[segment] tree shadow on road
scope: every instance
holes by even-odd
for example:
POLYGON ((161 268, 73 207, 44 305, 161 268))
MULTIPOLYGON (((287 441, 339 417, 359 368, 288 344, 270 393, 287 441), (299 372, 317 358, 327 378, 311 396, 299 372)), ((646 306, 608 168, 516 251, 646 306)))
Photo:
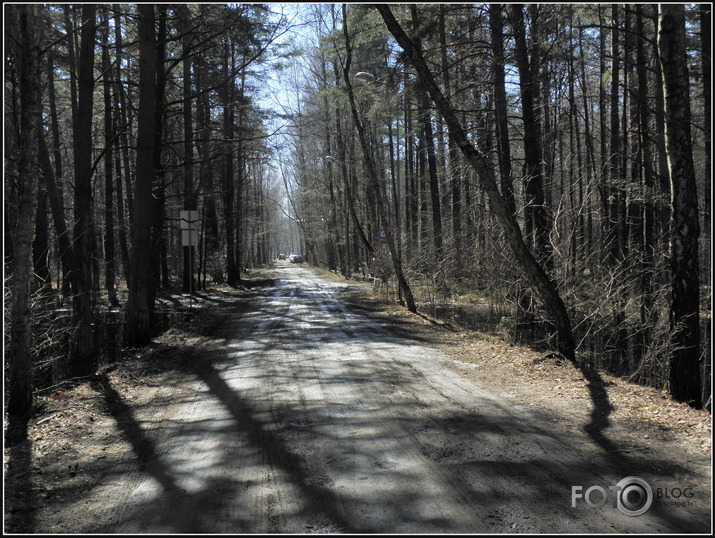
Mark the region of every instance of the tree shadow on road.
MULTIPOLYGON (((589 423, 583 427, 591 440, 604 451, 603 461, 591 462, 586 455, 573 454, 573 473, 559 474, 557 464, 540 456, 517 461, 497 461, 467 452, 459 454, 465 438, 451 435, 458 431, 476 444, 495 432, 511 431, 523 437, 526 443, 538 444, 543 431, 534 425, 512 420, 506 414, 487 418, 476 413, 434 417, 433 426, 445 439, 455 439, 455 445, 434 449, 424 442, 420 445, 425 457, 437 463, 445 480, 458 488, 470 476, 478 477, 460 502, 486 515, 483 530, 489 530, 490 521, 509 521, 503 505, 529 501, 547 492, 567 496, 572 485, 592 486, 596 477, 639 473, 656 464, 662 477, 674 476, 684 470, 675 462, 630 459, 606 434, 613 408, 603 380, 596 371, 582 366, 593 406, 589 423), (503 480, 527 484, 515 500, 497 485, 503 480)), ((392 510, 394 518, 381 527, 377 521, 363 522, 355 514, 349 497, 336 488, 322 487, 284 436, 275 414, 266 416, 266 406, 281 417, 282 423, 295 423, 315 437, 325 436, 328 445, 344 441, 326 437, 325 428, 303 423, 306 411, 290 400, 280 408, 229 386, 220 371, 232 351, 227 345, 215 354, 204 348, 187 351, 179 344, 163 346, 165 356, 178 357, 155 367, 201 380, 207 389, 203 396, 213 396, 230 415, 231 423, 224 426, 234 437, 245 439, 258 460, 267 462, 281 473, 300 494, 304 520, 321 514, 322 529, 345 532, 388 532, 404 521, 447 532, 456 522, 431 518, 419 511, 420 501, 405 490, 403 495, 382 494, 378 488, 370 501, 377 509, 392 510)), ((252 499, 246 499, 246 485, 233 478, 204 477, 200 490, 187 493, 180 485, 179 472, 166 457, 159 439, 174 435, 179 443, 184 436, 208 434, 216 430, 209 424, 158 424, 156 431, 148 431, 137 418, 131 403, 122 397, 105 375, 95 379, 94 388, 101 394, 125 439, 129 442, 141 469, 161 486, 161 494, 137 509, 153 518, 157 525, 170 532, 212 532, 225 507, 216 501, 217 493, 251 506, 252 499)), ((245 356, 259 357, 267 349, 287 352, 308 351, 334 335, 335 323, 320 316, 341 316, 342 308, 330 305, 324 310, 312 308, 310 292, 303 290, 294 299, 307 309, 310 335, 281 331, 303 315, 269 305, 253 309, 245 301, 229 294, 207 298, 224 317, 241 316, 237 334, 230 335, 240 341, 245 356), (273 331, 269 343, 261 341, 261 330, 273 331)), ((410 320, 383 328, 366 318, 363 323, 353 319, 349 327, 340 326, 341 341, 348 348, 365 344, 424 343, 423 337, 410 331, 410 320)), ((389 382, 375 387, 366 366, 355 360, 356 386, 371 387, 376 394, 407 390, 414 381, 397 362, 382 365, 389 382)), ((297 376, 320 375, 321 386, 337 387, 345 381, 345 372, 309 372, 310 361, 301 361, 297 376)), ((396 425, 415 436, 424 425, 414 418, 414 409, 397 407, 396 425)), ((385 480, 410 480, 411 474, 389 467, 390 462, 374 459, 385 480)), ((659 518, 682 530, 690 528, 689 523, 666 511, 653 509, 659 518)), ((375 454, 368 438, 350 441, 358 454, 370 458, 375 454)), ((234 531, 256 532, 255 523, 242 520, 233 512, 234 531)), ((84 530, 116 532, 115 523, 95 522, 84 524, 84 530)), ((368 417, 364 423, 348 413, 344 426, 370 429, 373 420, 368 417)), ((240 465, 234 454, 225 453, 218 463, 227 467, 240 465)), ((218 316, 216 331, 229 338, 230 331, 218 316)), ((116 525, 129 525, 132 514, 125 511, 116 525)), ((569 514, 569 505, 553 504, 563 514, 569 514)), ((494 531, 512 532, 519 527, 497 527, 494 531)), ((393 441, 386 436, 373 441, 393 441)), ((259 287, 250 292, 263 293, 259 287)), ((430 414, 427 406, 420 412, 430 414)))
POLYGON ((304 502, 309 503, 311 513, 323 514, 329 521, 328 525, 338 529, 342 532, 362 532, 366 529, 355 528, 343 516, 337 497, 329 494, 322 488, 311 486, 311 477, 305 470, 301 457, 293 452, 272 432, 271 423, 261 420, 248 400, 244 399, 226 383, 217 370, 210 367, 203 370, 201 376, 211 392, 219 399, 231 414, 243 433, 247 434, 251 443, 259 450, 265 451, 265 456, 270 464, 290 478, 293 485, 301 490, 304 502))
POLYGON ((35 525, 34 519, 35 495, 31 474, 32 464, 32 440, 26 439, 5 449, 8 457, 4 475, 5 485, 4 496, 5 532, 12 533, 33 533, 35 525))
MULTIPOLYGON (((596 444, 608 453, 617 453, 620 449, 613 440, 609 439, 605 432, 610 425, 610 416, 614 410, 607 391, 605 382, 598 371, 589 364, 575 365, 581 372, 586 380, 592 406, 590 422, 582 428, 596 444)), ((352 310, 367 316, 377 316, 380 320, 389 322, 389 330, 402 337, 428 343, 430 343, 414 331, 411 320, 402 320, 385 317, 385 306, 383 302, 365 297, 363 293, 359 292, 351 294, 346 298, 352 310)), ((420 313, 416 313, 421 319, 431 324, 434 329, 454 331, 453 327, 447 322, 440 322, 420 313)))
MULTIPOLYGON (((609 454, 602 461, 588 461, 588 455, 573 454, 571 472, 558 471, 558 463, 536 456, 520 461, 497 461, 464 451, 464 440, 472 437, 475 447, 485 435, 508 432, 523 440, 525 445, 537 444, 544 431, 531 424, 510 421, 510 415, 487 417, 478 413, 434 417, 433 426, 445 439, 454 439, 456 444, 433 449, 427 444, 420 445, 426 457, 437 463, 446 482, 467 492, 461 501, 466 512, 472 508, 485 516, 483 530, 501 532, 528 529, 503 525, 525 525, 530 521, 509 507, 520 503, 526 505, 546 496, 554 510, 560 509, 563 518, 569 513, 568 496, 572 485, 593 485, 598 478, 620 473, 625 476, 643 471, 653 462, 636 462, 618 453, 618 448, 604 433, 611 407, 601 377, 588 372, 593 398, 607 405, 608 412, 593 413, 586 429, 591 439, 609 454), (522 491, 501 487, 506 483, 522 484, 522 491), (465 488, 470 475, 475 482, 465 488)), ((296 402, 280 406, 258 400, 260 390, 253 397, 230 386, 224 378, 225 352, 212 355, 194 349, 193 355, 171 363, 180 375, 196 375, 231 416, 234 435, 246 439, 256 459, 267 463, 285 477, 299 494, 302 518, 309 521, 320 514, 322 528, 340 532, 389 532, 406 524, 427 529, 460 530, 459 522, 443 518, 429 517, 418 509, 422 502, 406 489, 400 494, 376 489, 372 498, 363 501, 391 515, 383 520, 362 521, 353 507, 354 501, 336 489, 316 484, 315 469, 309 470, 304 459, 282 434, 285 423, 295 423, 304 431, 327 442, 329 455, 334 458, 344 442, 335 437, 326 437, 325 426, 316 415, 312 424, 305 422, 306 412, 296 402), (267 404, 274 414, 266 415, 267 404), (275 422, 279 415, 283 426, 275 422)), ((143 430, 130 404, 123 399, 105 378, 99 378, 96 387, 104 396, 108 406, 145 472, 162 485, 161 495, 140 508, 140 513, 153 515, 161 529, 173 532, 212 532, 214 520, 222 517, 215 498, 218 491, 229 498, 239 499, 246 486, 234 478, 215 479, 206 476, 200 491, 188 493, 181 489, 174 469, 152 439, 158 434, 143 430)), ((372 443, 394 441, 385 434, 372 440, 361 438, 350 441, 356 454, 376 460, 374 472, 381 473, 384 481, 409 482, 412 475, 401 469, 391 469, 389 460, 379 460, 372 443)), ((413 390, 414 377, 405 374, 396 362, 383 366, 392 391, 413 390)), ((418 432, 424 427, 410 409, 397 407, 395 421, 403 431, 418 432)), ((176 425, 161 425, 160 435, 167 435, 167 428, 178 436, 202 434, 202 424, 176 425)), ((320 384, 327 387, 338 386, 345 382, 345 373, 322 372, 320 384)), ((692 524, 676 515, 660 510, 657 516, 677 528, 688 529, 692 524)), ((358 387, 375 382, 360 361, 355 361, 358 387)), ((372 425, 347 414, 343 428, 369 429, 372 425)), ((662 476, 672 476, 683 470, 676 465, 658 461, 662 476)), ((235 531, 256 532, 255 522, 234 520, 235 531)), ((302 375, 311 376, 309 360, 296 365, 302 375)), ((237 466, 237 460, 226 455, 220 465, 237 466)), ((126 526, 133 515, 126 513, 117 523, 126 526)), ((365 333, 357 330, 355 338, 365 338, 365 333)), ((268 522, 268 530, 282 531, 268 522)), ((248 505, 256 500, 244 499, 240 502, 248 505)), ((384 392, 375 384, 372 391, 384 392)), ((205 436, 213 429, 207 424, 205 436)), ((431 414, 429 407, 421 412, 431 414)), ((271 374, 267 370, 265 383, 271 374)))
MULTIPOLYGON (((131 499, 127 492, 124 510, 120 510, 116 520, 110 523, 103 521, 83 522, 85 532, 116 532, 128 529, 132 532, 142 532, 142 525, 148 522, 150 526, 163 532, 200 533, 208 531, 210 523, 218 515, 214 512, 221 509, 221 503, 216 500, 217 491, 226 491, 226 483, 217 484, 211 478, 207 478, 205 486, 198 492, 187 492, 180 483, 178 471, 165 462, 165 456, 158 450, 154 434, 145 430, 137 419, 133 407, 117 392, 106 375, 99 375, 92 382, 92 387, 103 395, 108 409, 125 438, 131 445, 139 470, 159 484, 161 495, 147 502, 132 506, 131 499)), ((159 431, 179 433, 182 424, 174 425, 165 422, 159 431)))
POLYGON ((585 364, 577 367, 582 373, 587 382, 587 386, 593 407, 590 416, 590 422, 584 426, 584 430, 595 443, 607 452, 614 453, 618 451, 617 444, 607 437, 604 430, 610 426, 610 415, 615 410, 610 401, 604 380, 596 370, 589 364, 585 364))

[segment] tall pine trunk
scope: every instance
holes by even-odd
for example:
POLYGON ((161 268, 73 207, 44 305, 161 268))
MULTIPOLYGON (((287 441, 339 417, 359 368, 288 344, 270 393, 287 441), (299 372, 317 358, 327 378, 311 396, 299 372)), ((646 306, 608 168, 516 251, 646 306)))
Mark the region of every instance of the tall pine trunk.
POLYGON ((229 75, 233 70, 233 52, 230 44, 226 43, 224 47, 224 68, 226 77, 229 81, 221 91, 223 110, 224 156, 225 162, 223 180, 223 197, 224 219, 226 234, 226 261, 227 281, 228 285, 236 285, 240 280, 240 274, 236 262, 236 230, 239 226, 235 208, 236 198, 235 194, 233 142, 234 132, 234 115, 233 102, 235 82, 232 75, 229 79, 229 75))
POLYGON ((132 199, 129 179, 130 175, 128 139, 127 134, 128 129, 124 86, 121 79, 122 75, 123 47, 120 6, 114 3, 113 8, 115 15, 115 49, 116 69, 115 100, 118 104, 121 112, 115 114, 115 130, 119 135, 116 140, 116 156, 115 160, 117 204, 117 219, 120 250, 125 279, 129 279, 130 268, 129 263, 129 242, 127 236, 127 230, 125 214, 125 199, 123 181, 126 177, 126 196, 127 206, 131 207, 132 199))
POLYGON ((35 278, 33 285, 42 289, 44 296, 48 296, 51 292, 52 284, 49 262, 49 224, 47 216, 47 194, 44 185, 40 185, 37 194, 37 205, 35 223, 35 235, 33 243, 33 262, 35 278))
MULTIPOLYGON (((191 52, 193 37, 190 29, 189 8, 186 4, 182 4, 179 8, 181 23, 183 27, 182 46, 183 57, 182 64, 183 71, 182 75, 183 83, 183 145, 184 171, 183 184, 184 210, 197 210, 197 200, 194 194, 193 178, 194 172, 194 148, 192 115, 193 111, 192 102, 192 85, 191 70, 192 56, 191 52)), ((185 293, 196 288, 193 282, 193 267, 196 253, 196 245, 183 245, 182 249, 183 255, 183 271, 182 288, 185 293)))
POLYGON ((154 161, 156 81, 157 65, 154 4, 138 4, 139 17, 138 32, 140 57, 139 62, 139 102, 136 177, 131 231, 132 243, 129 288, 124 335, 125 342, 129 345, 143 345, 149 342, 151 335, 153 307, 152 278, 152 256, 146 255, 152 249, 152 210, 153 206, 152 187, 154 176, 154 161))
POLYGON ((512 23, 515 41, 515 54, 518 67, 524 131, 524 146, 525 220, 525 231, 540 262, 550 269, 552 258, 549 245, 549 237, 550 227, 546 205, 543 169, 543 144, 540 119, 535 106, 538 92, 538 70, 533 66, 538 66, 539 59, 535 57, 530 58, 526 41, 523 4, 512 4, 512 23))
POLYGON ((640 272, 642 297, 641 318, 644 323, 651 318, 652 305, 653 301, 652 292, 652 279, 655 263, 655 241, 654 180, 652 140, 653 136, 650 131, 651 115, 649 104, 648 79, 646 45, 646 36, 644 28, 644 18, 641 5, 636 5, 636 33, 638 37, 637 48, 638 92, 639 143, 640 159, 642 166, 641 182, 644 193, 644 203, 642 207, 643 239, 643 260, 640 272))
MULTIPOLYGON (((105 285, 108 295, 109 303, 117 307, 119 303, 115 287, 116 279, 116 272, 114 218, 114 201, 113 138, 113 110, 111 94, 109 43, 109 28, 107 24, 102 31, 102 69, 104 73, 103 81, 104 101, 104 131, 105 151, 104 158, 105 192, 105 232, 104 247, 106 269, 105 274, 105 285)), ((104 13, 107 18, 110 10, 106 9, 104 13)))
POLYGON ((7 353, 9 359, 7 412, 8 422, 6 437, 8 444, 14 444, 25 439, 27 434, 27 426, 32 410, 32 372, 31 355, 32 333, 31 306, 29 291, 32 274, 32 248, 34 224, 39 180, 37 167, 38 157, 38 138, 41 117, 40 60, 40 28, 39 5, 28 4, 16 7, 19 31, 19 44, 20 98, 19 182, 20 190, 17 226, 13 241, 14 262, 11 289, 11 316, 10 343, 7 353))
MULTIPOLYGON (((459 171, 458 150, 452 138, 448 136, 448 157, 449 183, 451 190, 451 219, 453 246, 454 267, 452 274, 454 278, 461 274, 466 257, 463 255, 461 222, 462 218, 461 214, 462 210, 461 175, 459 171)), ((448 96, 452 94, 452 82, 449 71, 449 65, 447 51, 446 28, 446 7, 443 3, 440 7, 439 23, 440 45, 442 49, 441 60, 445 90, 448 96)))
MULTIPOLYGON (((433 257, 437 265, 435 270, 439 272, 441 263, 444 259, 442 235, 442 225, 441 204, 435 144, 428 92, 420 83, 419 92, 421 109, 420 120, 422 124, 422 135, 424 146, 424 153, 426 168, 421 175, 427 172, 431 210, 431 224, 433 257)), ((419 35, 420 22, 416 6, 412 4, 411 9, 413 27, 415 35, 419 35)), ((418 37, 416 46, 421 46, 418 37)), ((426 206, 426 192, 424 202, 426 206)), ((427 230, 422 230, 425 235, 427 230)))
POLYGON ((489 20, 491 32, 492 64, 492 69, 494 88, 494 99, 496 138, 500 177, 501 194, 505 201, 507 208, 512 214, 516 214, 516 207, 515 196, 512 181, 510 142, 509 138, 507 101, 505 85, 505 65, 503 45, 503 31, 502 8, 501 4, 489 4, 489 20))
POLYGON ((73 339, 69 372, 71 377, 84 376, 94 373, 97 355, 93 329, 94 322, 93 285, 94 274, 93 259, 93 235, 92 132, 94 79, 94 56, 96 28, 96 5, 85 3, 82 7, 82 23, 77 90, 77 113, 73 128, 75 181, 74 190, 73 272, 74 314, 76 329, 73 339))
POLYGON ((52 209, 62 270, 62 276, 57 278, 61 283, 62 294, 63 300, 71 295, 70 273, 71 269, 71 245, 68 234, 64 232, 64 246, 57 223, 56 205, 62 206, 62 229, 66 231, 66 223, 64 219, 63 196, 63 171, 60 141, 61 137, 60 133, 56 102, 56 96, 54 80, 54 61, 52 52, 49 52, 47 69, 48 73, 47 83, 50 120, 52 135, 52 152, 54 159, 54 173, 47 148, 43 150, 44 140, 44 133, 40 132, 40 158, 43 159, 43 152, 47 155, 46 168, 41 160, 44 178, 53 180, 56 190, 56 199, 53 201, 53 194, 47 186, 50 205, 52 209))
POLYGON ((157 290, 163 286, 169 287, 166 242, 164 230, 166 204, 166 171, 163 161, 165 132, 167 71, 165 67, 168 31, 167 26, 167 15, 168 9, 166 4, 157 4, 156 17, 156 71, 154 123, 153 164, 154 175, 152 188, 151 257, 151 275, 149 292, 151 296, 149 302, 153 305, 157 290))
POLYGON ((670 316, 672 344, 670 371, 670 391, 674 398, 697 408, 702 406, 700 382, 699 273, 698 254, 699 224, 697 187, 695 178, 690 127, 691 115, 690 111, 687 57, 685 45, 685 25, 684 6, 680 4, 665 4, 660 6, 658 45, 664 85, 666 145, 671 182, 671 284, 672 288, 670 316))

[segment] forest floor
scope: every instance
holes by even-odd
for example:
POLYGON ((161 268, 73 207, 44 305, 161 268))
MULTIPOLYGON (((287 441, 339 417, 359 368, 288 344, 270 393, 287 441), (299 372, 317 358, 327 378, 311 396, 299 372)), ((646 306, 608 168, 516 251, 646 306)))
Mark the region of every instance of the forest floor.
MULTIPOLYGON (((296 474, 295 465, 321 465, 335 461, 331 468, 291 477, 303 490, 291 496, 288 489, 256 490, 253 498, 264 500, 238 514, 236 506, 220 508, 233 514, 233 527, 212 526, 212 532, 400 532, 652 532, 710 532, 711 528, 711 413, 673 402, 664 392, 630 383, 608 375, 587 374, 557 356, 505 342, 497 336, 473 331, 418 314, 379 299, 366 284, 350 283, 316 270, 297 268, 321 282, 333 282, 351 316, 365 317, 398 336, 439 354, 441 374, 456 393, 447 395, 461 409, 468 408, 471 386, 487 392, 473 396, 480 405, 468 414, 457 414, 453 405, 445 417, 428 410, 438 397, 431 387, 413 389, 389 366, 378 392, 354 393, 322 380, 313 387, 307 378, 298 384, 279 385, 282 378, 303 374, 276 369, 258 385, 235 393, 249 395, 275 384, 282 395, 264 406, 259 397, 239 405, 235 394, 225 400, 236 420, 253 423, 253 442, 286 443, 286 451, 257 459, 275 458, 278 468, 256 471, 244 464, 240 471, 247 496, 266 475, 277 484, 279 471, 296 474), (358 495, 360 481, 374 489, 382 487, 378 475, 352 476, 363 460, 396 481, 405 480, 412 465, 426 458, 436 469, 433 482, 448 483, 470 478, 470 487, 459 495, 479 496, 480 481, 474 478, 480 460, 503 466, 501 476, 484 475, 504 486, 506 497, 519 484, 557 475, 565 492, 550 514, 515 506, 525 502, 525 492, 476 512, 473 526, 449 521, 458 507, 443 515, 435 497, 413 508, 425 516, 365 516, 361 527, 348 517, 351 502, 315 495, 316 490, 358 495), (586 488, 619 473, 646 476, 657 491, 659 522, 642 528, 601 513, 597 519, 559 507, 571 499, 571 485, 586 488), (377 437, 371 441, 383 448, 366 448, 347 463, 341 435, 335 435, 334 448, 310 443, 325 435, 310 405, 319 394, 329 399, 330 419, 351 421, 352 435, 369 432, 369 419, 338 406, 353 397, 352 411, 380 414, 383 400, 406 411, 395 431, 410 438, 420 454, 406 457, 388 448, 393 440, 377 437), (533 433, 511 414, 541 423, 534 426, 550 432, 563 452, 584 451, 578 467, 608 461, 609 471, 595 470, 577 483, 564 455, 558 468, 535 457, 542 447, 551 447, 542 430, 533 433), (306 498, 321 508, 292 528, 284 515, 306 498), (508 441, 503 453, 490 436, 524 428, 522 441, 508 441), (494 413, 487 428, 471 429, 474 412, 494 413), (297 393, 305 414, 295 417, 285 394, 297 393), (693 511, 668 512, 668 500, 689 501, 693 511), (511 466, 524 464, 525 458, 540 468, 509 476, 511 466), (262 521, 252 525, 252 511, 262 511, 262 521), (472 448, 477 442, 492 446, 489 451, 472 448), (408 396, 421 405, 407 408, 408 396), (311 426, 311 438, 299 437, 311 426), (309 460, 315 450, 321 462, 309 460), (377 393, 389 389, 389 397, 377 393)), ((205 445, 208 434, 203 429, 199 441, 188 435, 176 406, 179 401, 196 407, 196 394, 204 384, 218 396, 219 363, 206 364, 205 357, 235 347, 248 366, 255 353, 229 337, 226 319, 231 316, 247 326, 262 288, 272 286, 286 266, 255 273, 242 289, 216 288, 197 297, 193 319, 162 333, 145 349, 123 349, 121 357, 93 379, 64 386, 42 398, 30 425, 28 443, 4 451, 6 533, 36 533, 206 531, 191 520, 164 526, 132 526, 131 519, 152 508, 150 486, 135 479, 145 471, 162 485, 181 520, 186 507, 210 503, 178 477, 190 474, 181 458, 206 452, 206 473, 230 460, 211 460, 219 450, 205 445), (171 434, 201 446, 172 458, 171 434)), ((270 342, 263 348, 270 357, 281 347, 281 360, 290 359, 289 347, 270 342)), ((400 360, 411 372, 422 368, 418 352, 400 360)), ((218 480, 205 495, 231 489, 234 483, 218 480)), ((392 418, 376 418, 371 428, 385 432, 392 418)), ((405 483, 402 495, 408 506, 414 494, 405 483)), ((323 337, 319 335, 307 351, 314 354, 323 337)), ((293 310, 301 291, 290 293, 293 310)), ((197 422, 208 425, 213 410, 197 422)), ((303 321, 303 328, 315 326, 316 320, 303 321)), ((375 375, 372 371, 361 382, 364 386, 375 375)), ((285 297, 279 286, 274 302, 285 297)), ((218 510, 212 503, 204 518, 218 510)), ((393 348, 385 348, 382 355, 396 353, 393 348)), ((444 502, 460 503, 458 495, 444 502)), ((332 309, 325 316, 344 314, 332 309)), ((238 498, 233 489, 224 494, 238 498)))

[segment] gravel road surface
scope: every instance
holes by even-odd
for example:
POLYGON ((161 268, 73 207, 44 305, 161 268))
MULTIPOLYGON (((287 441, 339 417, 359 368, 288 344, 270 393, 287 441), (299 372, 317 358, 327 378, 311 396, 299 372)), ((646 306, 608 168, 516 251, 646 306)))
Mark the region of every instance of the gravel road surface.
POLYGON ((628 476, 648 476, 649 481, 667 481, 679 463, 665 462, 658 468, 639 468, 636 455, 606 450, 586 434, 573 434, 574 426, 561 429, 559 420, 485 390, 450 366, 450 358, 416 340, 403 337, 347 306, 342 298, 349 286, 320 277, 309 268, 279 261, 274 285, 255 289, 248 308, 229 309, 222 333, 226 343, 222 351, 211 350, 191 396, 136 415, 136 424, 126 427, 142 465, 113 486, 122 493, 107 510, 108 525, 100 526, 104 532, 139 533, 447 533, 517 532, 538 533, 612 533, 709 532, 710 506, 667 506, 658 498, 644 515, 630 516, 613 505, 613 492, 600 507, 600 489, 593 489, 590 503, 572 497, 573 486, 609 488, 628 476))

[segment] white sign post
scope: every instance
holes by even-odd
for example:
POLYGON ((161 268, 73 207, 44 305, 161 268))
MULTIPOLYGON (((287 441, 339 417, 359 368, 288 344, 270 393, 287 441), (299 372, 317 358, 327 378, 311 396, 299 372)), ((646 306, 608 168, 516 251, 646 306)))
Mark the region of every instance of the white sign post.
POLYGON ((180 210, 180 227, 183 247, 189 247, 189 258, 190 274, 189 283, 190 297, 193 297, 193 260, 191 247, 198 246, 200 221, 198 210, 180 210))

